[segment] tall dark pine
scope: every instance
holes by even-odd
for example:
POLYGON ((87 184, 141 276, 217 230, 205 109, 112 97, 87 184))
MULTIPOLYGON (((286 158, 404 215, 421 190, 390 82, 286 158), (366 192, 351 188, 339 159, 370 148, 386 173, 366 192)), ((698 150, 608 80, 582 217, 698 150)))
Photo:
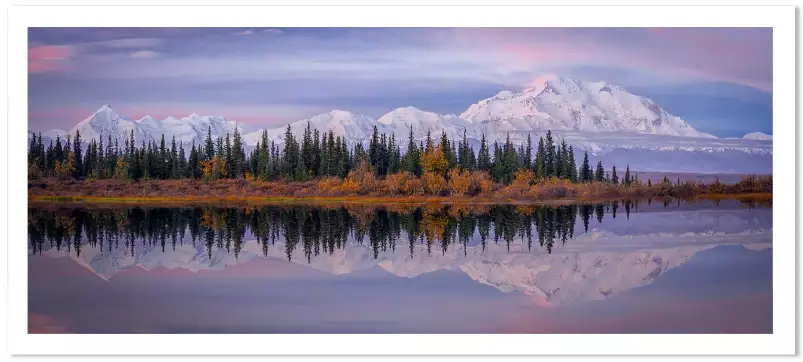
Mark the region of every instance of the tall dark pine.
POLYGON ((421 176, 421 171, 420 156, 418 148, 415 143, 414 138, 413 129, 411 125, 408 141, 408 144, 404 162, 406 171, 417 176, 421 176))
POLYGON ((233 177, 238 178, 243 176, 245 172, 245 152, 243 146, 242 138, 237 127, 235 127, 233 135, 232 150, 232 163, 233 177))
POLYGON ((185 151, 183 147, 183 143, 179 144, 178 160, 176 174, 176 178, 182 178, 186 177, 187 161, 185 151))
POLYGON ((490 172, 492 165, 489 148, 488 147, 486 138, 483 132, 481 139, 481 142, 477 160, 477 168, 482 171, 490 172))
POLYGON ((556 154, 554 142, 552 135, 551 130, 548 130, 545 140, 545 145, 544 143, 545 151, 545 162, 544 160, 545 175, 548 177, 552 177, 556 176, 556 169, 555 164, 556 158, 556 154))
POLYGON ((569 174, 568 177, 572 182, 576 182, 577 180, 577 166, 575 161, 575 157, 574 153, 573 146, 569 146, 568 151, 568 159, 567 166, 569 170, 569 174))
POLYGON ((583 182, 589 182, 593 180, 593 175, 589 162, 587 152, 584 152, 584 157, 580 172, 580 181, 583 182))
POLYGON ((533 170, 538 178, 541 179, 548 177, 546 173, 546 152, 543 137, 539 137, 539 140, 537 148, 535 162, 534 160, 533 170))
POLYGON ((616 170, 616 165, 612 166, 611 179, 611 183, 616 184, 620 183, 619 182, 619 179, 616 170))
POLYGON ((532 163, 532 143, 531 136, 528 132, 527 138, 526 147, 524 151, 523 163, 522 167, 529 167, 532 163))
POLYGON ((594 179, 594 180, 598 182, 602 182, 605 181, 605 175, 603 166, 601 161, 598 161, 595 172, 594 179))
POLYGON ((83 160, 80 131, 76 130, 75 136, 73 140, 72 148, 75 159, 75 169, 76 169, 73 173, 73 178, 79 178, 86 174, 83 173, 84 166, 83 168, 83 160))
POLYGON ((215 155, 215 149, 213 141, 211 135, 211 126, 209 126, 208 129, 207 135, 205 141, 204 155, 204 160, 207 161, 211 160, 215 155))
POLYGON ((624 179, 623 181, 626 186, 630 186, 630 185, 632 181, 630 172, 629 168, 629 164, 627 164, 624 179))

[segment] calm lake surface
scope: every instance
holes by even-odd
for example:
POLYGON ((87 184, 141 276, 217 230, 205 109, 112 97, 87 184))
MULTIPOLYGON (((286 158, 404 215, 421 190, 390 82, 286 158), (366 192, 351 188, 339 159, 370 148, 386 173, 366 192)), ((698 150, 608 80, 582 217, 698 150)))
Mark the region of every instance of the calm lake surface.
POLYGON ((155 208, 151 207, 63 206, 29 206, 28 213, 29 333, 772 333, 772 206, 730 201, 715 202, 645 201, 552 207, 497 205, 450 206, 354 205, 155 208))

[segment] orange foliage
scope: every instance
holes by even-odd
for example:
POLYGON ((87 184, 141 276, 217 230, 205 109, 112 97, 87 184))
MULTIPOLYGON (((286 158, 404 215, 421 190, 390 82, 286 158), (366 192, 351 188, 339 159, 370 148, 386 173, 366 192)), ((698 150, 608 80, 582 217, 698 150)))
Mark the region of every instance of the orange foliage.
POLYGON ((423 193, 423 186, 420 180, 410 173, 408 172, 404 172, 400 173, 392 174, 386 177, 385 184, 389 193, 393 195, 419 195, 423 193))
POLYGON ((448 161, 445 156, 442 146, 440 144, 436 147, 427 149, 424 154, 421 161, 422 163, 422 169, 426 172, 431 172, 436 173, 440 175, 445 175, 448 169, 448 161))
POLYGON ((449 173, 449 189, 452 195, 464 195, 468 193, 469 187, 469 172, 461 171, 457 169, 452 169, 449 173))
POLYGON ((448 192, 448 186, 446 181, 444 177, 436 173, 427 171, 422 174, 422 180, 424 189, 428 194, 445 196, 448 192))

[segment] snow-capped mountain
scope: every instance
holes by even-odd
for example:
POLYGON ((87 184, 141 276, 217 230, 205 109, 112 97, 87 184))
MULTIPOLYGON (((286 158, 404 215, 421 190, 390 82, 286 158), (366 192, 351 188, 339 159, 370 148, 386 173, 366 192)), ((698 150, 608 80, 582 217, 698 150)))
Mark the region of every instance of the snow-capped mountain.
MULTIPOLYGON (((335 110, 321 114, 302 120, 294 122, 290 124, 291 131, 296 139, 302 138, 304 131, 308 125, 312 130, 316 129, 322 133, 331 130, 335 136, 344 137, 351 141, 356 141, 365 140, 371 137, 373 128, 378 123, 370 117, 340 110, 335 110)), ((268 129, 268 139, 279 143, 283 143, 287 126, 268 129)), ((246 134, 242 137, 246 145, 254 146, 261 140, 264 129, 260 129, 246 134)), ((386 132, 385 128, 380 128, 379 132, 386 132)))
POLYGON ((444 131, 450 139, 456 139, 462 136, 463 130, 473 125, 470 122, 460 118, 456 115, 452 114, 439 114, 421 110, 411 106, 396 109, 380 117, 377 122, 390 132, 395 135, 397 139, 404 140, 408 139, 412 127, 414 139, 424 139, 429 131, 433 138, 438 138, 444 131))
MULTIPOLYGON (((756 132, 739 139, 718 138, 696 130, 686 121, 669 113, 651 100, 631 93, 618 86, 602 82, 587 82, 554 76, 545 76, 538 79, 531 87, 520 92, 504 91, 470 106, 460 115, 433 113, 410 106, 395 109, 376 119, 342 110, 335 110, 291 123, 290 128, 296 138, 300 138, 308 125, 322 133, 332 131, 334 135, 344 137, 349 148, 358 143, 367 144, 375 126, 380 133, 395 135, 398 145, 405 145, 412 125, 416 142, 424 139, 429 131, 436 140, 444 131, 449 139, 460 139, 465 133, 475 152, 479 149, 479 141, 484 135, 489 143, 502 142, 509 136, 514 144, 523 144, 529 135, 535 140, 551 129, 558 143, 564 140, 578 152, 588 151, 593 161, 602 160, 605 165, 630 164, 632 169, 650 171, 720 173, 772 173, 772 136, 756 132)), ((168 117, 159 121, 148 115, 136 121, 121 116, 106 104, 68 132, 80 131, 83 139, 112 136, 121 142, 133 131, 137 143, 175 136, 180 143, 202 143, 210 126, 212 139, 242 129, 237 123, 218 116, 202 116, 195 114, 182 118, 168 117)), ((267 128, 269 140, 283 144, 287 126, 267 128)), ((255 146, 262 138, 263 129, 242 135, 246 148, 255 146)), ((48 134, 64 134, 59 129, 48 134)))
POLYGON ((744 136, 743 135, 743 139, 762 140, 772 140, 772 135, 768 135, 764 133, 760 132, 752 132, 754 133, 749 133, 744 136))
POLYGON ((491 98, 486 99, 470 106, 460 117, 478 125, 478 131, 489 133, 516 131, 530 131, 547 129, 598 132, 637 133, 712 138, 712 135, 697 131, 685 121, 667 112, 650 99, 632 94, 620 87, 603 82, 584 82, 556 76, 543 76, 538 79, 532 87, 518 93, 503 91, 491 98))
POLYGON ((121 116, 109 105, 103 105, 101 108, 72 128, 69 133, 73 135, 79 131, 83 140, 96 139, 106 139, 110 136, 122 143, 129 137, 133 130, 135 142, 160 141, 163 134, 167 140, 175 135, 177 141, 185 144, 193 142, 200 143, 204 140, 210 127, 212 137, 224 136, 228 133, 233 135, 235 128, 242 133, 242 129, 237 123, 218 116, 201 116, 194 113, 189 116, 181 118, 169 117, 162 120, 157 120, 147 115, 135 121, 121 116))

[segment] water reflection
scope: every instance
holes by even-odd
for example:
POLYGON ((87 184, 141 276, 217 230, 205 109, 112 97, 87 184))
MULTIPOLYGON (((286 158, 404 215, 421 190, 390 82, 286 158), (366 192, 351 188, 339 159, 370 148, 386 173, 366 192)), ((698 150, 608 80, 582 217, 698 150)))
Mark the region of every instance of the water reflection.
MULTIPOLYGON (((84 323, 98 316, 97 308, 114 308, 114 312, 134 313, 136 306, 126 306, 127 297, 143 298, 169 304, 165 310, 198 311, 215 306, 223 294, 241 304, 254 297, 254 308, 283 301, 273 312, 288 323, 280 328, 268 320, 259 325, 246 318, 225 328, 208 325, 197 332, 291 331, 417 331, 442 332, 478 331, 503 319, 532 314, 531 308, 562 306, 561 313, 575 315, 591 301, 628 300, 629 293, 662 284, 658 280, 676 280, 666 303, 677 301, 693 282, 663 277, 681 269, 699 254, 733 244, 749 256, 772 246, 772 210, 765 205, 732 201, 695 203, 616 200, 608 203, 554 206, 494 205, 429 205, 425 207, 398 205, 365 205, 153 208, 147 207, 119 208, 104 207, 68 208, 54 206, 29 208, 29 298, 31 310, 50 311, 64 305, 83 305, 99 298, 121 299, 120 304, 86 307, 84 323), (410 314, 392 321, 407 326, 370 324, 365 319, 379 318, 369 310, 407 310, 397 301, 421 298, 424 305, 431 305, 436 295, 440 306, 459 301, 466 310, 450 308, 437 311, 443 319, 418 319, 411 305, 410 314), (319 307, 341 316, 338 323, 356 323, 352 326, 315 324, 311 312, 319 307), (367 314, 343 312, 337 298, 367 314), (253 278, 276 280, 256 292, 253 278), (74 267, 90 271, 94 282, 78 277, 74 267), (381 295, 389 297, 380 306, 368 301, 381 295), (466 316, 482 309, 484 321, 466 316), (510 311, 510 315, 487 314, 499 308, 510 311), (312 307, 320 300, 336 299, 329 305, 312 307), (181 281, 170 282, 174 275, 185 275, 181 281), (69 297, 86 288, 86 296, 69 297), (363 297, 346 302, 346 295, 363 297), (54 304, 50 300, 68 301, 54 304)), ((173 313, 117 323, 111 330, 156 318, 166 318, 179 332, 197 324, 197 319, 179 328, 173 313)), ((744 275, 761 279, 739 295, 772 288, 754 265, 744 275)), ((590 332, 607 329, 582 323, 565 330, 590 332)), ((722 264, 718 251, 703 266, 722 264)), ((509 330, 536 331, 532 326, 511 325, 509 330)), ((745 269, 742 259, 735 260, 734 270, 745 269)), ((639 302, 629 308, 639 309, 655 301, 639 302)), ((748 279, 743 278, 726 285, 746 285, 748 279)), ((101 327, 82 326, 84 331, 103 331, 101 327)), ((68 317, 78 313, 75 309, 60 312, 68 317)), ((763 309, 771 295, 760 300, 763 309)), ((652 289, 664 294, 667 286, 652 289)), ((700 289, 716 290, 707 284, 700 289)))

